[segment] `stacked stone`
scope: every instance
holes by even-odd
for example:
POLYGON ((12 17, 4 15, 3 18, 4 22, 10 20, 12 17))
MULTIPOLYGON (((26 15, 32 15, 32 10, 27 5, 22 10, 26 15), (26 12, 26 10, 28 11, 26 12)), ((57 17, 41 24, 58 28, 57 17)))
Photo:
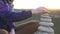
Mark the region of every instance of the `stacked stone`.
POLYGON ((38 24, 40 24, 38 28, 38 30, 33 34, 54 34, 54 29, 52 28, 54 25, 52 22, 52 20, 50 16, 48 15, 50 14, 44 14, 40 16, 40 23, 38 24))

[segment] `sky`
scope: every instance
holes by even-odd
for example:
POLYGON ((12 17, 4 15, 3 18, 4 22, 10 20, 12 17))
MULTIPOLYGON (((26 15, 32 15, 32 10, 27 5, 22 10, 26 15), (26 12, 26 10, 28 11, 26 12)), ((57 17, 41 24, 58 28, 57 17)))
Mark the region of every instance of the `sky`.
POLYGON ((35 9, 39 7, 44 7, 54 9, 60 9, 60 3, 59 5, 60 1, 60 0, 14 0, 14 4, 13 2, 14 6, 14 8, 17 9, 35 9))

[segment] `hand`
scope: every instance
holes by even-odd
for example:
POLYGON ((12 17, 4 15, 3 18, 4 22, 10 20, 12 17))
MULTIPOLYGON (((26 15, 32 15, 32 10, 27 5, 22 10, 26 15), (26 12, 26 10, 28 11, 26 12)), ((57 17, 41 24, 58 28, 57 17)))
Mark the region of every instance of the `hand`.
POLYGON ((32 14, 41 14, 48 13, 48 9, 47 9, 43 7, 39 7, 39 8, 32 10, 32 14))

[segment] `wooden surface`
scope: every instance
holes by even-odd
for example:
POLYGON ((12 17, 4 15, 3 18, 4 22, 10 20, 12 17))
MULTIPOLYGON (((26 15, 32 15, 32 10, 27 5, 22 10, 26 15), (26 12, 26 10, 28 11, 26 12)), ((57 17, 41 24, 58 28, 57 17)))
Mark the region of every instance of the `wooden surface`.
POLYGON ((29 23, 22 25, 20 25, 20 26, 16 28, 16 34, 33 34, 37 29, 39 25, 39 23, 37 22, 29 22, 29 23))

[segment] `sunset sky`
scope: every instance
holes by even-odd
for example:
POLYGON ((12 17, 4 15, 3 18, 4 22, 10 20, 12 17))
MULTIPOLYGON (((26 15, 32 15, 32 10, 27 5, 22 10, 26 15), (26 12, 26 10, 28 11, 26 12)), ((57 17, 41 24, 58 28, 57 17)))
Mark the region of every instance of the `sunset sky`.
POLYGON ((14 0, 14 4, 13 2, 14 6, 14 8, 17 9, 35 9, 42 6, 47 8, 56 9, 60 9, 60 0, 14 0))

